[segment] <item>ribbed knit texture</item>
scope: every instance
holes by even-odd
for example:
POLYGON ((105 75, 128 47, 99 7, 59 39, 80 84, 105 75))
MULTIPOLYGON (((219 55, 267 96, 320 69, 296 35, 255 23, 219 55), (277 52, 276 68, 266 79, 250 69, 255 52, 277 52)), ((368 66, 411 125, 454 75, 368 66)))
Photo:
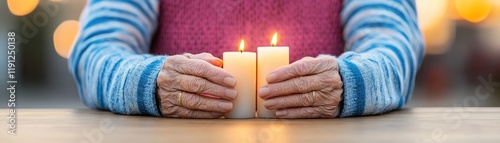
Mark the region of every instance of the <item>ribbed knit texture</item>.
POLYGON ((286 45, 290 47, 290 61, 292 62, 307 56, 315 57, 319 54, 339 55, 343 50, 342 26, 340 20, 340 14, 342 6, 341 0, 223 0, 212 1, 208 0, 162 0, 160 4, 159 24, 156 38, 151 52, 155 54, 165 54, 169 55, 180 54, 187 52, 192 54, 203 52, 211 53, 217 57, 222 58, 222 53, 228 51, 237 51, 241 39, 245 39, 246 47, 245 51, 251 51, 256 52, 257 46, 269 46, 273 33, 278 32, 278 45, 286 45))

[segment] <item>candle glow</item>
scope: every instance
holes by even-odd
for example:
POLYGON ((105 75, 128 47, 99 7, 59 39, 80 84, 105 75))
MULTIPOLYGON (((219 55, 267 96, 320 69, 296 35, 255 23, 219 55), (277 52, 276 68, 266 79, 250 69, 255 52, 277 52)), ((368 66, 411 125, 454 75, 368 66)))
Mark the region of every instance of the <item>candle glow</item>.
POLYGON ((274 47, 277 45, 277 33, 275 33, 272 38, 271 42, 271 46, 274 47))
POLYGON ((244 44, 245 46, 244 40, 241 40, 239 48, 239 51, 240 53, 244 51, 244 44))

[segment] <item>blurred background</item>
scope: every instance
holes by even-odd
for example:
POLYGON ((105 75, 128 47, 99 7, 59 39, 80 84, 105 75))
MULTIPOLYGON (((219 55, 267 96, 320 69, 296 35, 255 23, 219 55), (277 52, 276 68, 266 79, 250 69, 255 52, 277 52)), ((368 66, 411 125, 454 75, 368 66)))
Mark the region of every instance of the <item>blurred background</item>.
MULTIPOLYGON (((432 106, 500 106, 500 87, 481 83, 480 78, 500 82, 500 0, 416 0, 420 26, 425 40, 425 57, 418 72, 415 89, 409 107, 432 106), (492 94, 486 98, 479 99, 476 97, 487 93, 492 94), (481 92, 476 92, 479 87, 481 92)), ((17 107, 26 108, 86 108, 79 100, 78 90, 72 76, 69 72, 67 65, 67 57, 79 27, 79 18, 81 11, 86 4, 86 0, 5 0, 0 3, 0 44, 2 48, 0 59, 0 87, 7 87, 7 53, 7 32, 16 32, 16 77, 18 81, 16 101, 17 107)), ((0 98, 0 108, 7 108, 8 90, 2 90, 3 94, 0 98)))

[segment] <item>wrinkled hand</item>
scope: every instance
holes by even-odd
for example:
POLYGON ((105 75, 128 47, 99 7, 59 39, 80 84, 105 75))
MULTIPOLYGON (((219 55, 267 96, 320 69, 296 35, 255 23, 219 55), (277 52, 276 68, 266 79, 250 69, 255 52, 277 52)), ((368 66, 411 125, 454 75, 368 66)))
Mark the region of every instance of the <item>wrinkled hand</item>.
POLYGON ((266 78, 268 85, 260 88, 258 93, 261 98, 265 100, 263 104, 266 108, 272 110, 277 109, 276 116, 279 118, 335 118, 339 113, 339 104, 342 100, 343 84, 339 72, 338 64, 335 58, 330 56, 321 56, 317 58, 306 57, 289 65, 279 68, 269 74, 266 78))
POLYGON ((159 102, 160 110, 164 117, 193 118, 220 118, 223 114, 231 111, 233 107, 231 100, 235 99, 237 95, 237 91, 233 88, 236 84, 236 79, 222 69, 222 60, 219 59, 207 53, 204 53, 195 55, 189 54, 171 56, 166 59, 160 72, 157 79, 157 99, 159 102), (215 96, 216 98, 204 96, 202 95, 205 94, 215 96), (178 101, 180 101, 182 106, 178 105, 178 101), (182 100, 178 100, 180 96, 182 100))

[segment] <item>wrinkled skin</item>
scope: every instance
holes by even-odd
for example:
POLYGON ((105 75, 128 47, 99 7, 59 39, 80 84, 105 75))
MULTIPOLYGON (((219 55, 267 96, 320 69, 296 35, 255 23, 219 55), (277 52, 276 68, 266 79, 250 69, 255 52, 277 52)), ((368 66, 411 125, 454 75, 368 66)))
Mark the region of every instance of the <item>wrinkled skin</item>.
POLYGON ((222 60, 219 59, 207 53, 193 55, 191 54, 177 55, 171 56, 166 59, 160 72, 157 79, 157 100, 159 101, 160 111, 164 117, 187 118, 220 118, 223 114, 231 111, 233 107, 231 100, 236 99, 237 93, 234 87, 236 84, 236 79, 222 69, 222 60), (182 93, 182 106, 178 106, 178 98, 181 91, 182 93), (213 97, 203 96, 207 94, 213 97))
MULTIPOLYGON (((236 99, 237 93, 234 89, 237 81, 230 75, 221 69, 223 61, 207 53, 194 55, 188 54, 171 56, 166 59, 158 76, 157 83, 157 97, 160 104, 160 110, 164 117, 191 118, 220 118, 223 114, 231 111, 233 106, 231 100, 236 99), (182 91, 182 106, 177 105, 178 95, 182 91), (206 94, 211 95, 215 97, 202 96, 206 94)), ((342 82, 339 74, 337 61, 334 57, 326 56, 321 56, 317 58, 307 57, 295 62, 290 65, 279 68, 268 75, 266 79, 269 84, 259 89, 259 96, 265 100, 264 106, 269 109, 277 109, 276 116, 279 118, 335 118, 339 113, 339 104, 342 100, 342 82)))
POLYGON ((258 93, 261 98, 265 100, 263 104, 268 109, 277 110, 276 115, 279 118, 335 118, 339 113, 339 104, 342 100, 343 84, 339 72, 338 64, 335 57, 330 56, 320 56, 316 58, 307 57, 286 66, 281 67, 267 75, 266 79, 269 84, 260 88, 258 93))

